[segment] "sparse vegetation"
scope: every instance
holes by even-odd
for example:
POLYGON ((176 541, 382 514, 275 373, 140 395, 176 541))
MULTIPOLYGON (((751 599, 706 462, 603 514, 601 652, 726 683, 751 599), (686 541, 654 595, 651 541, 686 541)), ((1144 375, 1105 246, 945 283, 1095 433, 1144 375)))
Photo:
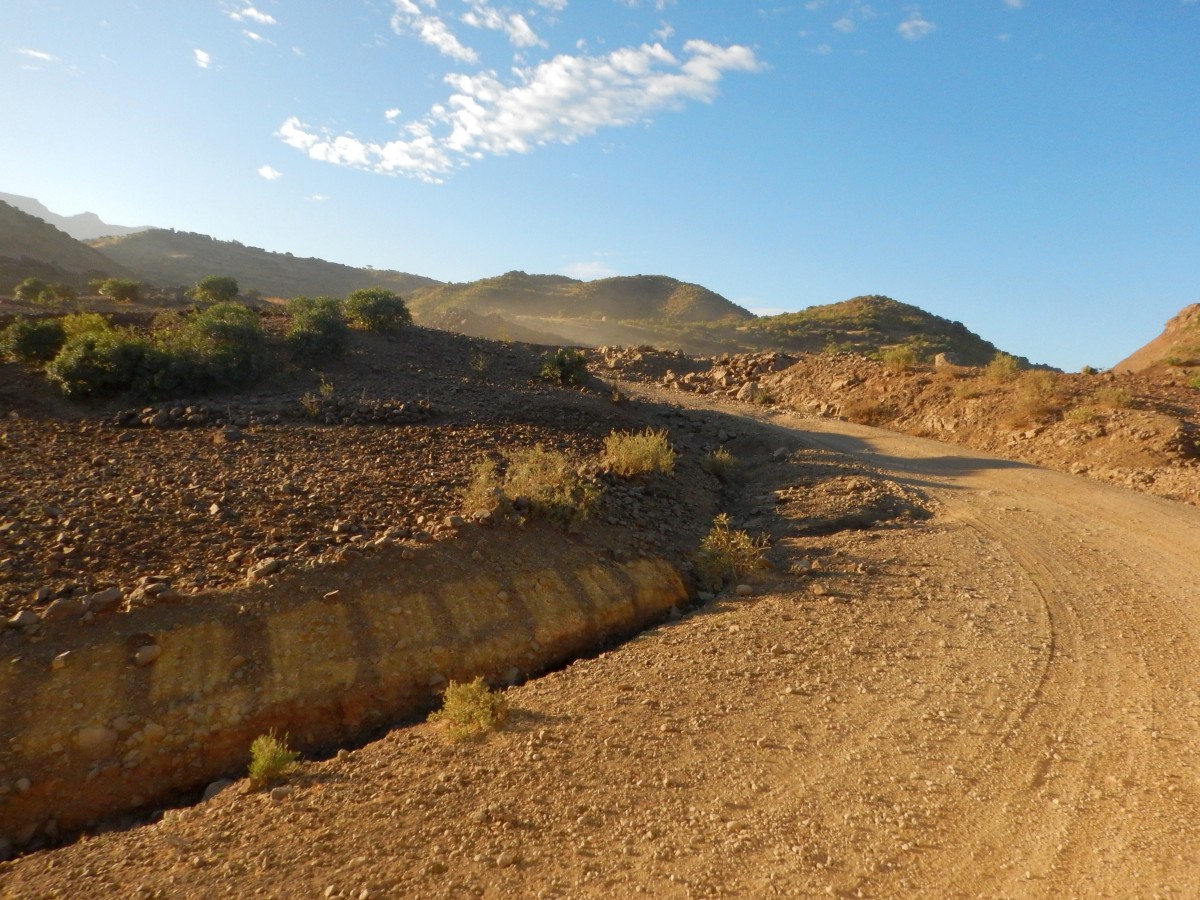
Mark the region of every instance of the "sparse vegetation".
POLYGON ((748 573, 760 565, 765 547, 764 542, 753 539, 744 531, 731 529, 729 515, 722 513, 715 517, 712 527, 702 542, 699 550, 693 560, 695 576, 700 587, 707 590, 720 590, 732 579, 748 573))
POLYGON ((889 371, 898 374, 902 374, 912 370, 918 363, 917 354, 911 346, 904 345, 886 349, 880 353, 880 360, 889 371))
POLYGON ((430 714, 428 720, 434 723, 442 724, 453 739, 460 740, 479 735, 501 726, 507 717, 509 709, 507 699, 500 693, 491 691, 482 677, 477 677, 470 682, 462 683, 451 680, 444 694, 442 708, 430 714))
POLYGON ((604 439, 603 459, 614 473, 626 477, 659 472, 670 475, 674 468, 676 454, 670 445, 667 431, 663 429, 655 430, 648 427, 644 432, 637 433, 613 431, 604 439))
POLYGON ((1093 400, 1098 404, 1113 409, 1123 409, 1133 407, 1133 396, 1128 390, 1115 386, 1109 386, 1096 390, 1093 394, 1093 400))
POLYGON ((13 288, 13 298, 29 302, 38 300, 42 294, 48 287, 47 283, 42 279, 34 277, 30 277, 23 280, 13 288))
POLYGON ((560 523, 571 522, 586 518, 592 504, 600 493, 600 486, 579 475, 579 464, 565 453, 538 445, 534 447, 514 450, 505 454, 503 472, 495 460, 485 457, 476 466, 471 480, 462 493, 464 507, 469 514, 481 509, 493 510, 502 506, 519 514, 538 515, 560 523))
POLYGON ((722 482, 727 482, 737 465, 737 461, 733 454, 724 447, 720 447, 705 456, 702 462, 703 468, 722 482))
POLYGON ((1014 357, 1005 353, 997 353, 985 368, 985 376, 993 382, 1002 383, 1014 380, 1020 372, 1020 362, 1014 357))
POLYGON ((412 324, 412 316, 402 298, 392 291, 377 287, 356 290, 349 294, 344 301, 345 316, 348 320, 367 330, 385 332, 393 332, 412 324))
POLYGON ((107 278, 99 281, 96 285, 96 289, 99 294, 119 303, 134 303, 141 297, 142 287, 140 282, 131 279, 115 278, 107 278))
POLYGON ((569 348, 560 348, 554 353, 546 357, 539 371, 539 375, 544 379, 554 381, 562 385, 573 385, 582 384, 587 372, 586 358, 582 352, 569 348))
POLYGON ((248 771, 251 782, 257 788, 279 780, 296 771, 298 767, 299 753, 288 748, 288 735, 279 738, 273 730, 258 737, 252 742, 250 749, 251 758, 248 771))

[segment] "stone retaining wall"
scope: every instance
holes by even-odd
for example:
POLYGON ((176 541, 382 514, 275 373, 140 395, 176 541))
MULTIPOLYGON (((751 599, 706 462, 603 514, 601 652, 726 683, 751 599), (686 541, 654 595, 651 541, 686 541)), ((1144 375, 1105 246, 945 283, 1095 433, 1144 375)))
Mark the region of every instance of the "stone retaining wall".
POLYGON ((428 709, 446 682, 483 676, 496 683, 540 672, 648 625, 688 598, 685 584, 667 562, 650 558, 620 563, 551 529, 476 529, 470 538, 425 548, 407 561, 399 548, 328 570, 288 574, 232 594, 196 595, 174 604, 99 618, 92 624, 57 623, 41 636, 4 639, 0 664, 0 840, 17 845, 85 826, 101 817, 146 807, 230 773, 244 771, 251 740, 271 729, 287 733, 298 750, 324 748, 428 709))

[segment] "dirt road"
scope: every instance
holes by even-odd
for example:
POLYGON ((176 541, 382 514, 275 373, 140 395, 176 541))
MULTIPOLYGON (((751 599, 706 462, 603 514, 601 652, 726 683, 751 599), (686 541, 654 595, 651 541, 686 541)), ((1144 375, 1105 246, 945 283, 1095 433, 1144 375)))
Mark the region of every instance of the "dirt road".
POLYGON ((728 445, 751 464, 739 494, 739 518, 769 520, 777 569, 760 577, 750 598, 724 597, 598 657, 510 690, 515 715, 507 728, 481 742, 452 744, 426 724, 403 729, 339 758, 307 764, 282 797, 230 788, 202 806, 167 813, 160 822, 22 858, 0 868, 0 896, 170 896, 537 897, 624 896, 1061 897, 1200 895, 1200 689, 1198 685, 1200 509, 921 440, 832 421, 747 412, 745 406, 712 412, 735 436, 728 445), (822 471, 824 490, 859 490, 865 465, 897 491, 921 491, 936 515, 922 523, 812 537, 803 500, 822 471), (778 446, 791 451, 787 462, 766 462, 778 446))

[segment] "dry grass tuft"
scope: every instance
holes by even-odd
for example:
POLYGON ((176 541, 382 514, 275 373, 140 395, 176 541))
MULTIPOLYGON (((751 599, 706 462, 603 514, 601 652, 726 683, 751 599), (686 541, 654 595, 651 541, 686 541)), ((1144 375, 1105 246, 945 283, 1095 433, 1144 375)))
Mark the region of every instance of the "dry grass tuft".
POLYGON ((669 443, 666 429, 655 430, 648 428, 642 433, 612 432, 604 440, 603 460, 615 474, 625 477, 660 472, 666 474, 673 472, 676 455, 669 443))
POLYGON ((461 740, 478 735, 497 728, 506 720, 509 708, 507 700, 502 694, 491 691, 482 677, 477 677, 467 684, 451 681, 444 694, 442 709, 429 714, 428 721, 443 724, 453 740, 461 740))

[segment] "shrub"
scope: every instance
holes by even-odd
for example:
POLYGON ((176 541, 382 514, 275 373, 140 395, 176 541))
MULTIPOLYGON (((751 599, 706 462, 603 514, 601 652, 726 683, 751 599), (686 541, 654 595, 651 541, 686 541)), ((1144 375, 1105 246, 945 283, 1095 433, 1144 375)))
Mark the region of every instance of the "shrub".
POLYGON ((563 385, 583 383, 587 374, 586 359, 582 352, 568 348, 561 348, 553 354, 546 357, 539 372, 540 377, 563 385))
POLYGON ((131 390, 149 393, 157 372, 165 367, 165 354, 155 348, 148 339, 128 329, 107 329, 102 331, 87 331, 69 334, 59 353, 46 366, 47 376, 58 385, 65 395, 74 399, 86 399, 131 390))
POLYGON ((917 355, 913 348, 906 346, 899 346, 889 348, 881 352, 880 357, 881 361, 889 371, 899 374, 907 372, 914 368, 918 362, 917 355))
POLYGON ((266 342, 259 316, 244 305, 233 303, 218 303, 204 310, 192 313, 183 323, 162 333, 159 339, 161 347, 172 357, 180 368, 191 367, 195 383, 189 387, 194 391, 217 387, 237 387, 251 382, 261 374, 266 364, 266 342))
POLYGON ((1020 364, 1016 358, 1006 353, 997 353, 985 368, 985 375, 990 379, 997 382, 1005 382, 1013 380, 1020 370, 1020 364))
POLYGON ((713 451, 704 458, 702 462, 703 468, 722 482, 726 482, 736 467, 737 462, 733 454, 722 446, 713 451))
POLYGON ((599 495, 599 487, 579 476, 577 463, 566 454, 537 445, 532 448, 518 449, 505 454, 505 468, 502 476, 496 462, 488 457, 476 464, 471 481, 461 493, 465 510, 470 513, 480 509, 494 509, 501 505, 515 506, 521 498, 528 503, 529 512, 562 523, 586 518, 592 504, 599 495))
POLYGON ((1200 375, 1193 375, 1187 382, 1187 386, 1193 389, 1200 389, 1200 375))
POLYGON ((1113 409, 1133 407, 1133 397, 1129 391, 1121 387, 1111 386, 1094 391, 1093 398, 1098 404, 1113 409))
POLYGON ((481 734, 499 727, 507 718, 509 706, 506 698, 501 694, 490 690, 481 676, 468 683, 450 682, 444 694, 442 709, 429 714, 428 721, 435 723, 443 723, 452 738, 458 740, 481 734))
POLYGON ((343 302, 347 319, 370 331, 392 332, 412 324, 412 316, 404 302, 397 294, 384 288, 374 287, 356 290, 349 294, 343 302))
POLYGON ((137 301, 141 295, 142 286, 140 282, 130 279, 110 278, 99 282, 96 289, 100 295, 107 297, 118 303, 131 303, 137 301))
POLYGON ((30 319, 18 316, 0 335, 0 351, 21 362, 28 363, 46 363, 57 355, 66 339, 66 335, 61 321, 57 319, 30 319))
POLYGON ((667 429, 655 430, 648 428, 642 433, 612 432, 604 440, 603 459, 616 474, 625 477, 656 472, 669 474, 674 470, 675 454, 669 443, 667 429))
POLYGON ((229 276, 219 276, 214 275, 203 278, 187 291, 187 296, 197 302, 218 303, 229 303, 237 297, 239 292, 239 286, 236 278, 229 276))
POLYGON ((1091 376, 1096 375, 1098 370, 1094 367, 1090 365, 1083 365, 1080 370, 1080 374, 1086 376, 1091 376))
POLYGON ((750 572, 761 564, 764 544, 751 538, 745 531, 730 529, 728 514, 721 513, 715 518, 711 529, 702 542, 699 550, 693 559, 694 569, 699 584, 703 589, 718 590, 731 579, 750 572))
POLYGON ((273 730, 258 737, 252 742, 250 749, 251 758, 248 771, 251 782, 257 788, 282 778, 296 771, 298 767, 299 753, 290 749, 287 744, 288 738, 286 734, 280 740, 273 730))
POLYGON ((26 301, 33 301, 38 299, 43 292, 47 290, 48 286, 46 282, 42 279, 34 277, 29 277, 22 281, 13 288, 13 294, 14 298, 26 301))
POLYGON ((324 296, 312 298, 299 296, 289 301, 287 308, 290 319, 286 340, 296 360, 302 364, 311 364, 339 356, 345 351, 349 330, 338 299, 324 296))

